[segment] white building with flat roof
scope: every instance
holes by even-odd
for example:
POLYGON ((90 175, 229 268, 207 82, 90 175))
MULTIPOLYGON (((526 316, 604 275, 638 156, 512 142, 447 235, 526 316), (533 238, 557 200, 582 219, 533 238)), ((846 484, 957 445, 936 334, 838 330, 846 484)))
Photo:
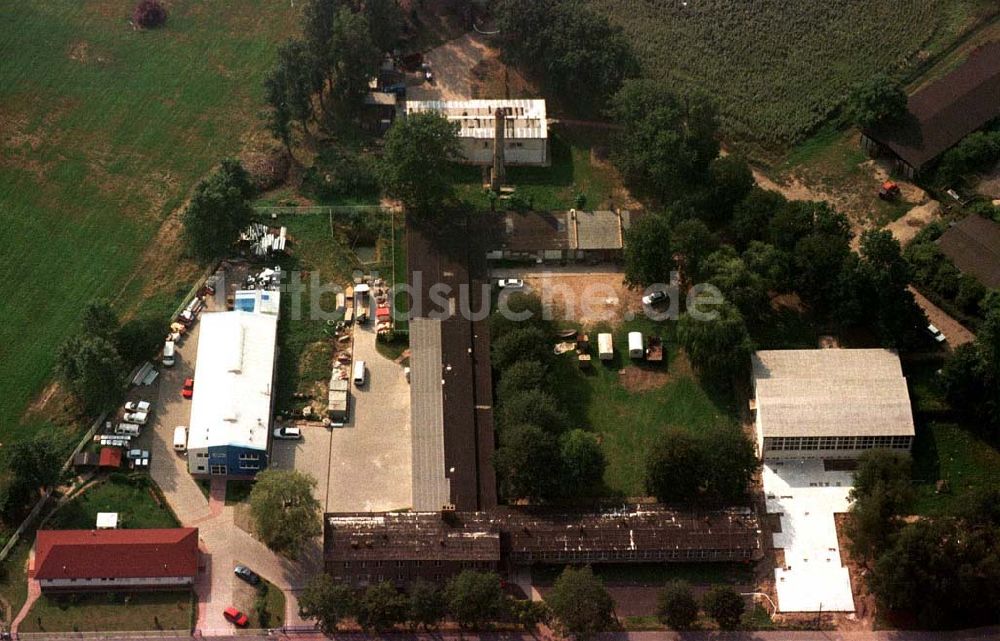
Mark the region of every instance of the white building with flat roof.
POLYGON ((886 349, 814 349, 758 351, 752 356, 757 449, 763 459, 849 459, 858 457, 863 451, 880 448, 909 451, 915 433, 909 394, 898 355, 886 349))
POLYGON ((507 166, 548 166, 550 162, 548 151, 548 137, 545 100, 539 99, 487 100, 472 100, 440 101, 406 101, 406 115, 427 112, 438 112, 460 127, 458 133, 464 159, 469 164, 492 165, 496 109, 503 109, 506 116, 504 120, 504 159, 507 166))
MULTIPOLYGON (((239 311, 202 314, 188 440, 188 465, 191 474, 242 478, 252 477, 267 466, 269 442, 272 423, 278 313, 239 311)), ((278 291, 268 291, 277 311, 278 291)))

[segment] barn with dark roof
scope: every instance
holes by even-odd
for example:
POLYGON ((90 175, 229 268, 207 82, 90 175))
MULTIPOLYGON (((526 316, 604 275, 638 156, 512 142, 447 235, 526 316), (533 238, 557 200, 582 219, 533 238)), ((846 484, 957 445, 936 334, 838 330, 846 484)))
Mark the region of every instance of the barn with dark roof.
POLYGON ((1000 116, 1000 40, 985 45, 972 52, 966 61, 946 76, 913 94, 908 101, 908 113, 901 120, 865 129, 862 134, 862 145, 870 155, 889 158, 897 172, 911 178, 922 172, 944 153, 970 134, 982 128, 1000 116))

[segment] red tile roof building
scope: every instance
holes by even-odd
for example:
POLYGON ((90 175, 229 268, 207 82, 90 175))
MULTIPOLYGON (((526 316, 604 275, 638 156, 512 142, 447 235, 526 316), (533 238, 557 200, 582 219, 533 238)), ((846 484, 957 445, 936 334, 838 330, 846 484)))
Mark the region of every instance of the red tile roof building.
POLYGON ((65 530, 42 530, 37 533, 33 558, 29 571, 30 576, 38 580, 43 591, 145 590, 186 588, 193 585, 199 569, 198 528, 172 528, 167 529, 65 530))

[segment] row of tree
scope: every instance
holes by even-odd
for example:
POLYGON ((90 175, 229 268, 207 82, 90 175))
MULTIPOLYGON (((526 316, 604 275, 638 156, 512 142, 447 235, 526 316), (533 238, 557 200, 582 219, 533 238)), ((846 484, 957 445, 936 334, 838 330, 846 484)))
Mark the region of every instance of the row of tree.
POLYGON ((696 434, 684 428, 668 427, 652 446, 646 457, 645 481, 647 492, 662 502, 677 505, 731 505, 745 500, 757 462, 752 443, 737 427, 724 426, 696 434))
POLYGON ((371 79, 377 74, 384 53, 392 51, 399 39, 403 23, 403 15, 395 0, 307 0, 303 7, 302 39, 290 39, 278 48, 276 64, 264 81, 268 126, 273 136, 290 149, 294 125, 307 134, 311 123, 324 128, 328 117, 353 117, 358 113, 371 79))
POLYGON ((745 608, 744 598, 732 588, 728 586, 717 586, 704 593, 700 605, 688 583, 681 581, 676 581, 667 585, 658 596, 657 615, 661 622, 675 630, 690 630, 695 624, 702 610, 714 620, 722 630, 734 630, 739 627, 745 608))
POLYGON ((601 483, 606 463, 604 455, 594 435, 581 429, 571 429, 569 416, 563 404, 553 391, 552 380, 558 375, 556 358, 551 348, 553 329, 543 318, 540 300, 519 292, 507 298, 507 305, 513 312, 531 311, 531 319, 515 323, 495 312, 492 324, 492 364, 498 374, 497 397, 498 435, 499 445, 494 458, 501 493, 508 501, 523 498, 538 501, 594 495, 601 483))
POLYGON ((953 518, 922 519, 910 522, 906 518, 914 499, 909 456, 886 451, 872 451, 860 458, 851 495, 853 502, 847 527, 852 555, 869 565, 868 583, 881 609, 889 614, 904 614, 924 628, 969 627, 997 622, 996 602, 1000 602, 1000 489, 988 488, 972 495, 953 518))
POLYGON ((941 373, 948 403, 967 417, 970 424, 978 427, 978 431, 994 441, 1000 436, 1000 292, 994 291, 985 297, 983 304, 984 319, 978 327, 975 341, 957 347, 941 373))
POLYGON ((613 603, 599 578, 587 567, 576 569, 567 567, 556 581, 544 603, 515 599, 504 592, 502 579, 495 573, 465 570, 448 581, 443 587, 422 579, 414 580, 404 592, 388 581, 375 584, 362 591, 356 591, 345 585, 336 583, 325 573, 310 580, 298 599, 302 616, 314 619, 324 632, 333 634, 344 621, 353 620, 366 631, 381 631, 404 625, 414 629, 434 629, 447 618, 465 629, 480 629, 498 623, 518 624, 530 630, 539 624, 554 621, 565 633, 582 640, 609 628, 614 624, 613 603))

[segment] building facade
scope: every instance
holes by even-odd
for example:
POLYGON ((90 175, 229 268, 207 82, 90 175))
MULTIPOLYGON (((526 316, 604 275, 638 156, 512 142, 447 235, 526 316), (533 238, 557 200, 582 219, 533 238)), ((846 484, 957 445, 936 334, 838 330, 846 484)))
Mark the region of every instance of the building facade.
POLYGON ((894 352, 880 349, 761 350, 752 356, 753 370, 755 427, 758 453, 765 459, 851 459, 870 449, 890 449, 909 452, 914 436, 914 425, 907 386, 898 357, 894 352))
POLYGON ((29 567, 29 576, 37 580, 43 592, 109 591, 124 590, 173 590, 193 587, 199 572, 198 528, 171 528, 166 529, 41 530, 37 533, 34 550, 29 567))
POLYGON ((276 361, 276 336, 280 298, 278 290, 257 291, 254 296, 236 297, 245 304, 236 311, 202 314, 187 450, 189 472, 193 475, 232 478, 251 478, 267 467, 274 402, 273 383, 276 361))
POLYGON ((406 115, 427 112, 438 112, 460 127, 458 133, 463 160, 467 164, 489 166, 493 164, 496 115, 498 108, 504 112, 504 163, 509 166, 546 166, 550 165, 545 101, 537 99, 516 100, 406 101, 406 115))

